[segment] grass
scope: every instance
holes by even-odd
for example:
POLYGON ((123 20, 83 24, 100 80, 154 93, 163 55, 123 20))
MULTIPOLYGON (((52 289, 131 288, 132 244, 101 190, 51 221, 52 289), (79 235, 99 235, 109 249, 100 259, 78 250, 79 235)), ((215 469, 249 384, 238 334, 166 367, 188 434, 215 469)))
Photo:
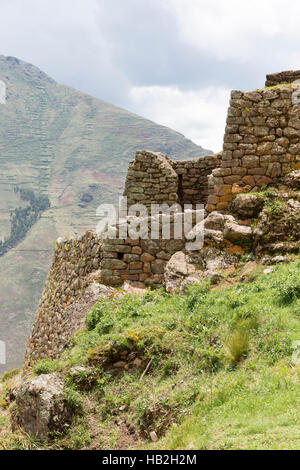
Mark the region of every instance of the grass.
MULTIPOLYGON (((299 381, 300 366, 292 361, 294 341, 300 340, 300 259, 287 265, 275 266, 273 273, 257 275, 251 283, 239 283, 229 288, 211 290, 207 284, 189 286, 185 294, 166 294, 163 290, 146 292, 142 297, 129 295, 123 297, 99 301, 86 317, 86 329, 74 337, 71 347, 56 361, 40 361, 34 369, 35 374, 57 371, 65 380, 66 396, 76 412, 76 419, 67 435, 54 437, 46 447, 52 449, 131 449, 300 449, 299 429, 300 418, 296 411, 300 400, 299 381), (130 365, 130 355, 141 360, 141 367, 115 370, 112 364, 121 360, 130 365), (151 443, 150 431, 155 431, 159 438, 158 443, 151 443), (81 369, 75 374, 71 370, 74 365, 86 367, 86 372, 81 369)), ((12 434, 7 431, 7 422, 1 426, 0 413, 0 447, 13 448, 36 445, 20 434, 12 434)), ((3 410, 3 419, 7 419, 7 410, 3 410)))

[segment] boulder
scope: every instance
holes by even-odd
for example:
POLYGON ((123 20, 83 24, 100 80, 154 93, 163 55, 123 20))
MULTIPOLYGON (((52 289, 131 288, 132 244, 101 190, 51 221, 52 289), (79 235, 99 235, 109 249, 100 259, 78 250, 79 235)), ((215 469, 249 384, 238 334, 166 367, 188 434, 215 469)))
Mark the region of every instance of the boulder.
POLYGON ((256 195, 252 194, 238 194, 232 203, 232 211, 242 218, 256 218, 263 207, 264 203, 262 198, 256 195))
POLYGON ((15 429, 17 425, 21 426, 24 431, 30 435, 42 441, 47 440, 51 433, 55 432, 64 433, 72 423, 73 412, 64 395, 64 384, 57 374, 48 374, 46 375, 41 375, 32 379, 25 380, 19 389, 16 394, 16 409, 12 416, 12 428, 15 429))
POLYGON ((206 229, 218 231, 222 231, 225 221, 225 216, 217 211, 212 211, 206 218, 204 222, 204 225, 206 229))
POLYGON ((282 178, 281 178, 280 182, 290 188, 295 189, 300 189, 300 170, 297 170, 287 174, 282 178))
POLYGON ((207 244, 211 245, 215 247, 218 247, 223 245, 224 240, 222 231, 218 230, 209 229, 205 229, 204 234, 204 243, 207 244))
POLYGON ((243 225, 239 225, 235 223, 228 223, 225 225, 224 232, 224 238, 235 244, 242 246, 251 244, 252 239, 252 230, 250 227, 243 225))
POLYGON ((171 292, 175 291, 180 288, 185 278, 192 274, 196 271, 195 267, 190 262, 186 254, 182 252, 176 252, 171 258, 167 264, 165 270, 164 276, 164 280, 167 292, 171 292))
POLYGON ((288 253, 298 252, 300 247, 300 204, 297 199, 297 194, 295 194, 295 199, 289 199, 287 202, 286 199, 278 199, 277 205, 275 205, 275 209, 271 210, 264 209, 260 214, 253 234, 254 242, 254 251, 256 255, 268 254, 277 255, 284 255, 288 253))
POLYGON ((290 260, 291 259, 287 256, 278 255, 273 257, 267 255, 262 258, 262 264, 268 265, 284 263, 288 263, 290 260))

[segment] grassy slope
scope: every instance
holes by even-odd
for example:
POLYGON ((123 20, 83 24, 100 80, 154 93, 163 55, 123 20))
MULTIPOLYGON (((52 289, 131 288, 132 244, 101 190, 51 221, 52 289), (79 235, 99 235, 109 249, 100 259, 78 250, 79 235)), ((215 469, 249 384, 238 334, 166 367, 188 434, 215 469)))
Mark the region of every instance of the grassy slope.
POLYGON ((103 202, 115 202, 122 189, 129 161, 134 157, 135 150, 143 148, 165 152, 178 159, 204 155, 208 152, 194 144, 179 133, 70 88, 56 83, 37 68, 21 61, 0 56, 0 79, 7 84, 7 103, 0 106, 0 236, 8 236, 10 227, 9 212, 21 204, 13 189, 13 185, 28 187, 38 193, 46 193, 51 201, 52 207, 31 230, 24 242, 0 259, 0 299, 1 305, 0 339, 8 342, 8 367, 21 362, 25 343, 52 256, 52 245, 55 238, 81 232, 96 226, 95 208, 103 202), (80 208, 80 199, 85 192, 93 196, 93 201, 80 208))
MULTIPOLYGON (((162 292, 147 292, 142 298, 130 295, 99 302, 87 316, 87 329, 76 336, 72 347, 57 361, 42 361, 34 368, 37 374, 57 371, 64 375, 68 399, 77 407, 78 415, 68 435, 56 438, 48 444, 48 448, 90 448, 219 449, 300 449, 299 382, 299 365, 292 363, 293 341, 300 340, 300 259, 287 265, 275 267, 272 274, 259 274, 259 268, 249 276, 252 282, 236 284, 230 288, 210 290, 207 286, 195 285, 190 287, 185 295, 173 295, 162 292), (142 378, 144 367, 112 377, 107 371, 107 362, 113 355, 113 362, 124 356, 124 351, 132 352, 146 363, 152 360, 149 372, 142 378), (92 366, 92 371, 70 378, 69 371, 73 365, 92 366), (160 439, 153 444, 148 436, 154 430, 160 439), (90 383, 90 390, 82 391, 90 383)), ((0 416, 0 448, 36 448, 41 445, 18 433, 12 435, 8 430, 8 413, 5 409, 0 416)))

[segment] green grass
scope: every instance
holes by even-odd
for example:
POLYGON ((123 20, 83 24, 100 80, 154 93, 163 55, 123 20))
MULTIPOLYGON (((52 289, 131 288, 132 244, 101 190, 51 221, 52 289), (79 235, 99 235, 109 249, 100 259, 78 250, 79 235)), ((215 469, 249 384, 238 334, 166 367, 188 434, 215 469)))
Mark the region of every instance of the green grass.
POLYGON ((283 449, 299 449, 300 445, 299 426, 299 415, 296 410, 299 405, 299 382, 285 363, 276 367, 259 369, 253 366, 253 370, 247 368, 231 372, 222 372, 215 379, 207 383, 207 387, 211 386, 211 394, 201 403, 196 403, 191 417, 187 418, 179 427, 173 428, 161 445, 166 448, 177 449, 283 449))
POLYGON ((76 411, 76 418, 68 434, 54 438, 46 448, 64 449, 91 448, 107 449, 120 448, 190 449, 300 449, 299 432, 300 419, 297 409, 300 400, 299 381, 300 366, 292 362, 293 342, 300 339, 300 259, 287 265, 275 266, 273 273, 260 275, 252 282, 218 290, 211 290, 207 284, 190 286, 184 294, 166 294, 163 290, 146 292, 142 297, 127 295, 123 297, 99 301, 86 317, 86 329, 74 337, 70 348, 57 361, 40 361, 35 368, 35 373, 47 373, 57 371, 65 378, 66 396, 76 411), (110 374, 111 364, 125 357, 129 353, 143 361, 143 366, 129 371, 124 369, 116 376, 110 374), (70 369, 75 365, 85 366, 87 371, 70 374, 70 369), (152 444, 148 435, 155 430, 160 440, 152 444))

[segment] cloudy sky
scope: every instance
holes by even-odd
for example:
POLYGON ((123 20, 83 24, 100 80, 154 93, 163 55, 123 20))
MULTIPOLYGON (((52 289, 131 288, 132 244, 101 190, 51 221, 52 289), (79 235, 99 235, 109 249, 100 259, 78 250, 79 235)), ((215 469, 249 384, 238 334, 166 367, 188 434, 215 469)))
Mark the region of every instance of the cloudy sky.
POLYGON ((38 66, 59 82, 66 84, 173 128, 205 147, 217 151, 221 149, 226 112, 230 89, 253 89, 263 87, 266 73, 292 69, 300 69, 300 30, 299 26, 300 6, 298 0, 290 0, 286 5, 280 0, 254 0, 247 2, 236 0, 33 0, 0 0, 0 54, 15 56, 38 66))

